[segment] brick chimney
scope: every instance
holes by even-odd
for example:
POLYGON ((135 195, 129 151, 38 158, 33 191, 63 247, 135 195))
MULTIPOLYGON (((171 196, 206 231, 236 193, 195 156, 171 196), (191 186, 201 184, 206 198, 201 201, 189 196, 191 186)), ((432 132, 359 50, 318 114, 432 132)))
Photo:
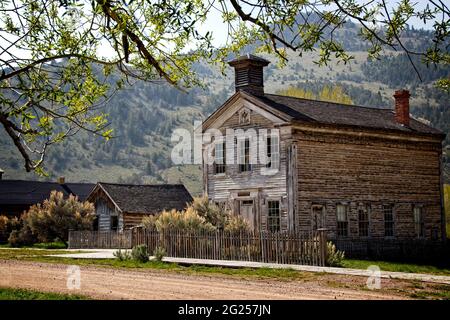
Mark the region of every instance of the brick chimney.
POLYGON ((395 91, 394 95, 395 101, 395 118, 396 122, 401 124, 405 126, 409 126, 410 121, 409 110, 409 100, 410 94, 408 90, 407 90, 401 89, 403 90, 399 90, 395 91))
POLYGON ((65 184, 65 177, 62 176, 57 179, 58 184, 65 184))
POLYGON ((235 86, 236 92, 240 91, 244 91, 256 95, 264 95, 263 68, 269 64, 270 62, 264 59, 250 54, 246 54, 228 62, 230 66, 234 67, 235 71, 235 86))

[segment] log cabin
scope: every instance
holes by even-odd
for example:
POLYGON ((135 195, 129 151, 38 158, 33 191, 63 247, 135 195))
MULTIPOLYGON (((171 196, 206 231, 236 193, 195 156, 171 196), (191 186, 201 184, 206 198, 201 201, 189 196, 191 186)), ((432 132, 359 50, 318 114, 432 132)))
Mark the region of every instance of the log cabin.
POLYGON ((164 184, 142 185, 118 184, 98 182, 86 199, 94 204, 96 212, 96 218, 94 222, 94 230, 103 231, 121 231, 131 228, 140 224, 144 216, 153 215, 161 212, 165 210, 183 210, 188 203, 192 202, 192 198, 190 194, 184 186, 180 184, 164 184))
POLYGON ((442 149, 443 133, 413 118, 409 111, 409 91, 395 90, 393 108, 372 108, 270 94, 264 93, 263 68, 270 63, 266 60, 248 53, 228 63, 235 69, 235 93, 203 122, 201 130, 204 135, 202 164, 204 193, 215 203, 245 217, 255 230, 302 232, 326 227, 329 238, 350 240, 385 239, 407 240, 414 239, 446 240, 445 217, 443 208, 442 149), (251 158, 264 151, 269 161, 251 162, 251 158), (251 138, 245 132, 252 131, 267 133, 258 135, 259 140, 251 138), (211 139, 204 139, 209 132, 211 139))

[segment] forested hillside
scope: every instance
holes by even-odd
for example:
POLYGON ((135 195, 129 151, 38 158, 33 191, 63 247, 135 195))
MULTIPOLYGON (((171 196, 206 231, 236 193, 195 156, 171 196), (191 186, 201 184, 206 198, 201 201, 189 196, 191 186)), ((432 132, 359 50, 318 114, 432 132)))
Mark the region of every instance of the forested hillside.
MULTIPOLYGON (((3 131, 0 136, 0 166, 5 172, 4 179, 47 179, 54 180, 59 176, 64 176, 70 181, 150 183, 155 182, 184 183, 193 194, 201 192, 201 174, 199 165, 174 166, 169 158, 173 144, 170 139, 173 129, 181 127, 191 129, 195 120, 202 120, 224 102, 234 91, 232 69, 228 70, 228 76, 222 76, 218 70, 199 63, 196 68, 206 85, 206 89, 194 89, 187 94, 165 84, 147 83, 140 81, 127 85, 113 96, 103 108, 114 130, 114 138, 107 142, 98 137, 82 133, 61 144, 52 146, 48 155, 46 167, 49 177, 39 177, 32 173, 26 173, 22 166, 22 160, 3 131)), ((387 51, 379 61, 368 61, 365 44, 352 41, 357 28, 351 24, 338 34, 355 59, 348 65, 332 64, 328 67, 320 67, 313 62, 317 57, 314 53, 305 54, 301 57, 292 54, 286 67, 279 70, 274 62, 265 69, 265 91, 273 93, 292 87, 318 93, 325 87, 339 87, 357 105, 377 107, 393 107, 392 95, 395 89, 408 88, 412 93, 411 110, 414 116, 430 123, 446 133, 450 132, 450 100, 449 95, 434 88, 433 82, 440 77, 450 75, 450 68, 427 68, 419 62, 415 61, 422 77, 420 81, 405 56, 397 52, 387 51)), ((409 30, 410 46, 419 46, 428 39, 427 31, 409 30)), ((446 148, 445 175, 448 182, 450 175, 450 148, 446 148)), ((450 144, 448 137, 445 144, 450 144)), ((267 57, 275 62, 273 57, 267 57)))

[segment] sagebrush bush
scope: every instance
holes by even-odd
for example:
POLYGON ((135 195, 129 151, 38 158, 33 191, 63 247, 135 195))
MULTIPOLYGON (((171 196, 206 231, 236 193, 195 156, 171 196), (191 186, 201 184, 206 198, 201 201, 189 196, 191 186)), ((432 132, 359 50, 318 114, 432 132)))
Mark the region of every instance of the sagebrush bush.
POLYGON ((337 250, 335 245, 331 242, 327 242, 327 265, 333 267, 341 267, 343 261, 345 257, 345 253, 343 251, 337 250))
POLYGON ((146 245, 138 245, 134 247, 133 246, 131 253, 131 258, 136 261, 141 262, 145 262, 149 261, 149 255, 148 250, 146 245))
POLYGON ((10 218, 4 215, 0 215, 0 241, 2 241, 7 240, 12 231, 20 229, 21 225, 20 220, 16 217, 14 217, 10 218))
POLYGON ((166 256, 166 251, 164 247, 158 246, 154 249, 153 253, 153 257, 154 255, 156 261, 162 261, 165 256, 166 256))
POLYGON ((188 205, 186 209, 182 211, 178 211, 174 209, 170 211, 164 211, 156 215, 144 217, 142 221, 143 226, 148 229, 155 229, 158 231, 177 229, 183 231, 208 231, 223 230, 231 232, 243 232, 250 231, 250 227, 248 223, 243 217, 239 216, 233 215, 224 208, 220 207, 209 201, 206 196, 194 198, 192 204, 188 205))
POLYGON ((62 192, 52 191, 49 198, 41 204, 34 205, 21 217, 24 228, 29 228, 39 242, 52 242, 54 238, 58 238, 65 242, 68 242, 68 234, 69 230, 85 230, 92 229, 93 223, 95 216, 95 210, 93 204, 86 202, 80 202, 77 197, 72 195, 66 198, 62 192))
POLYGON ((10 235, 8 239, 8 243, 13 247, 17 247, 28 246, 33 244, 37 242, 37 240, 28 226, 24 226, 19 230, 13 230, 10 235))
POLYGON ((116 251, 112 254, 120 261, 124 261, 131 260, 131 254, 129 250, 122 250, 120 249, 116 251))

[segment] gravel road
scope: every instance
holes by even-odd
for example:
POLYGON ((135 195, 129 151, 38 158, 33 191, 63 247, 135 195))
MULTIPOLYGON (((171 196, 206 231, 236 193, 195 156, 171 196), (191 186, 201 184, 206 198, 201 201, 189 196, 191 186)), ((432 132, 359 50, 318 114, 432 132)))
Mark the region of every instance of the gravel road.
MULTIPOLYGON (((168 271, 144 269, 138 270, 117 269, 91 266, 80 266, 81 276, 80 289, 68 290, 67 285, 67 265, 11 260, 0 260, 0 287, 10 287, 34 289, 44 291, 81 294, 100 299, 401 299, 402 297, 390 293, 332 286, 320 276, 304 281, 297 281, 267 280, 216 275, 208 276, 178 273, 168 271)), ((361 277, 349 277, 349 282, 356 281, 361 284, 366 281, 361 277)))

